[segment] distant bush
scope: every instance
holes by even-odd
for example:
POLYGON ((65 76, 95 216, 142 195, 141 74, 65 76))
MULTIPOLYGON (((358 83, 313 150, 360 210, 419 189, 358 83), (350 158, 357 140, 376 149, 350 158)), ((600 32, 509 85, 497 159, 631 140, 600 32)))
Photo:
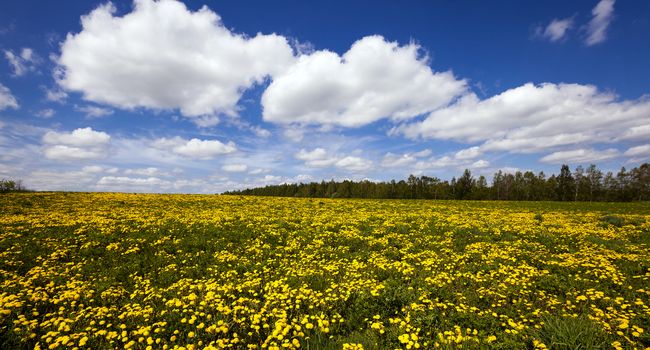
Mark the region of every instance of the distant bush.
POLYGON ((27 190, 23 185, 21 180, 0 179, 0 192, 8 192, 25 191, 27 190))
POLYGON ((621 217, 614 215, 607 215, 603 217, 600 220, 607 224, 612 225, 616 227, 621 227, 625 224, 625 220, 621 217))

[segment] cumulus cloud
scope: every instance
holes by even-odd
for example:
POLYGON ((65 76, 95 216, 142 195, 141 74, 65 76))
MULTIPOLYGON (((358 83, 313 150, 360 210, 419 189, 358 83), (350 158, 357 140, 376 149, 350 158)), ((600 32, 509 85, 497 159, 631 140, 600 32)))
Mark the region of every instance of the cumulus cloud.
POLYGON ((49 159, 69 161, 78 160, 76 161, 97 159, 105 157, 105 152, 100 149, 89 148, 87 149, 78 147, 74 147, 65 145, 53 145, 45 148, 44 153, 45 157, 49 159))
POLYGON ((156 177, 152 177, 140 178, 136 177, 114 176, 104 176, 99 180, 97 184, 102 187, 121 186, 158 186, 167 184, 169 182, 156 177))
POLYGON ((473 163, 472 163, 470 167, 474 169, 480 169, 488 167, 490 164, 490 162, 486 160, 479 160, 473 163))
POLYGON ((306 166, 316 168, 330 167, 332 166, 349 171, 355 172, 366 171, 370 170, 373 165, 372 161, 364 158, 353 156, 342 156, 330 154, 324 148, 316 148, 311 151, 306 151, 305 149, 301 149, 298 153, 295 154, 295 158, 304 161, 306 166))
POLYGON ((127 175, 136 175, 152 177, 168 176, 168 174, 162 171, 156 167, 146 167, 148 168, 143 168, 127 169, 123 172, 127 175))
POLYGON ((110 136, 106 132, 96 131, 89 127, 84 128, 78 128, 71 132, 61 132, 49 131, 43 136, 42 140, 45 146, 43 152, 46 158, 50 159, 67 161, 99 159, 106 156, 110 140, 110 136))
MULTIPOLYGON (((423 121, 402 125, 394 128, 391 133, 400 133, 409 138, 438 139, 472 143, 483 142, 478 149, 471 149, 472 154, 485 151, 507 151, 515 153, 532 153, 554 148, 582 143, 605 142, 613 142, 627 134, 629 138, 646 133, 639 127, 645 127, 650 110, 650 100, 646 98, 635 100, 618 101, 615 95, 598 91, 596 87, 590 85, 545 83, 538 85, 529 83, 522 86, 507 90, 498 95, 482 100, 474 93, 467 94, 450 106, 432 112, 423 121)), ((458 156, 469 156, 469 152, 458 156)))
POLYGON ((613 18, 615 0, 600 0, 596 6, 592 10, 592 14, 593 16, 586 28, 587 32, 587 36, 585 42, 587 46, 590 46, 604 42, 607 37, 607 30, 613 18))
POLYGON ((0 85, 0 111, 9 108, 18 109, 19 105, 16 99, 8 88, 1 84, 0 85))
POLYGON ((462 162, 449 156, 444 156, 439 158, 433 157, 427 160, 418 161, 414 166, 415 169, 422 170, 438 169, 443 168, 454 167, 459 166, 462 162))
POLYGON ((428 171, 452 168, 460 170, 467 168, 474 169, 481 169, 489 166, 490 162, 482 159, 476 160, 472 159, 479 156, 480 154, 474 156, 473 152, 473 148, 469 148, 470 151, 462 150, 456 153, 452 157, 451 155, 439 156, 433 156, 426 159, 421 159, 411 165, 411 169, 417 170, 414 173, 420 173, 423 171, 428 171), (471 155, 471 157, 464 155, 471 155))
POLYGON ((267 138, 271 136, 271 132, 270 131, 259 126, 253 126, 252 128, 251 126, 251 131, 257 136, 261 138, 267 138))
POLYGON ((212 115, 201 115, 203 116, 198 116, 191 119, 194 124, 201 128, 205 128, 212 127, 218 125, 220 121, 219 117, 212 115))
POLYGON ((255 175, 256 175, 268 172, 270 171, 269 169, 257 168, 248 172, 248 174, 255 175))
POLYGON ((161 138, 153 141, 151 145, 155 148, 167 151, 180 156, 196 159, 204 160, 211 159, 217 156, 232 153, 236 151, 236 145, 231 141, 225 144, 217 140, 203 140, 195 138, 187 140, 177 136, 173 138, 161 138))
POLYGON ((325 149, 321 148, 316 148, 311 151, 306 151, 305 149, 301 149, 295 156, 296 159, 303 160, 308 167, 327 167, 333 165, 337 161, 336 157, 330 155, 325 149))
POLYGON ((540 161, 545 163, 560 164, 577 164, 594 162, 612 159, 620 156, 620 152, 613 148, 602 150, 603 151, 592 149, 580 149, 554 152, 541 158, 540 161))
POLYGON ((295 142, 299 142, 303 139, 305 131, 303 129, 299 128, 289 128, 284 130, 283 135, 288 139, 291 141, 295 142))
POLYGON ((85 128, 79 128, 69 133, 50 131, 43 136, 43 142, 47 144, 59 144, 83 147, 90 147, 107 145, 110 140, 110 137, 106 132, 96 131, 89 127, 85 128))
POLYGON ((108 108, 101 107, 95 106, 88 105, 84 106, 75 106, 75 110, 81 112, 88 118, 98 118, 111 115, 115 112, 114 111, 108 108))
POLYGON ((429 149, 413 153, 405 153, 400 155, 389 152, 385 154, 381 161, 380 166, 388 168, 397 168, 402 167, 409 166, 417 162, 418 158, 427 157, 432 153, 429 149))
POLYGON ((223 25, 218 15, 206 7, 195 12, 189 11, 183 3, 176 1, 135 0, 133 11, 121 17, 115 16, 116 8, 110 3, 104 4, 81 18, 82 30, 75 34, 69 33, 61 46, 61 53, 57 60, 59 66, 58 83, 67 90, 82 92, 85 99, 127 109, 142 107, 156 109, 180 109, 181 114, 190 117, 221 114, 237 115, 237 103, 244 90, 272 75, 283 70, 294 60, 293 51, 285 37, 273 34, 250 37, 232 32, 223 25))
POLYGON ((49 108, 45 109, 43 109, 35 113, 36 116, 45 119, 50 118, 54 116, 55 112, 53 109, 49 108))
POLYGON ((226 171, 227 172, 245 172, 248 168, 249 167, 245 164, 227 164, 222 166, 222 170, 226 171))
POLYGON ((85 168, 80 171, 57 171, 41 169, 32 171, 26 176, 26 186, 31 189, 38 190, 46 190, 83 191, 94 190, 94 185, 97 180, 96 173, 84 170, 85 168))
POLYGON ((36 68, 40 60, 31 48, 24 48, 18 53, 16 53, 12 50, 4 50, 5 57, 11 66, 13 70, 13 76, 21 76, 27 74, 25 73, 36 71, 36 68))
POLYGON ((455 153, 455 158, 458 159, 473 159, 481 155, 482 153, 479 147, 476 146, 461 150, 455 153))
POLYGON ((335 163, 336 167, 350 171, 356 172, 367 171, 372 167, 372 161, 362 158, 354 156, 348 156, 337 160, 335 163))
POLYGON ((52 88, 50 89, 44 88, 45 92, 45 97, 47 101, 62 103, 67 99, 68 95, 66 92, 60 89, 56 88, 52 88))
POLYGON ((562 19, 554 19, 545 27, 538 27, 536 31, 537 36, 548 40, 552 42, 557 42, 565 38, 568 32, 573 26, 573 17, 562 19))
POLYGON ((91 166, 85 166, 82 168, 82 172, 87 173, 99 173, 104 171, 105 169, 101 166, 93 165, 89 165, 91 166))
POLYGON ((413 43, 403 46, 387 41, 382 36, 369 36, 356 41, 349 50, 341 56, 331 51, 317 51, 298 57, 297 61, 287 70, 275 75, 273 80, 262 96, 263 120, 284 124, 318 124, 357 127, 385 118, 402 120, 414 117, 448 104, 452 99, 466 90, 466 82, 455 78, 451 72, 433 72, 429 66, 426 57, 421 57, 419 46, 413 43))

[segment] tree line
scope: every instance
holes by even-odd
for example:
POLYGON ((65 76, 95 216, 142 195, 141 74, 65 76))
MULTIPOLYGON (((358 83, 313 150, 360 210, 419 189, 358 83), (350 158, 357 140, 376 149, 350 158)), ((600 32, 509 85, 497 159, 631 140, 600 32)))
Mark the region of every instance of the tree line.
POLYGON ((0 180, 0 193, 7 192, 27 191, 27 190, 23 185, 21 180, 1 179, 0 180))
POLYGON ((228 192, 223 193, 229 195, 244 195, 331 198, 416 199, 526 200, 531 201, 549 200, 556 201, 643 201, 650 200, 650 164, 645 163, 628 171, 624 167, 617 173, 610 172, 604 173, 593 164, 585 168, 578 166, 572 172, 568 165, 562 165, 559 174, 548 176, 542 172, 536 174, 530 171, 507 173, 500 170, 494 174, 490 184, 484 175, 475 178, 467 168, 461 176, 452 178, 449 182, 435 177, 410 175, 407 180, 385 182, 357 181, 338 181, 302 183, 288 183, 228 192))

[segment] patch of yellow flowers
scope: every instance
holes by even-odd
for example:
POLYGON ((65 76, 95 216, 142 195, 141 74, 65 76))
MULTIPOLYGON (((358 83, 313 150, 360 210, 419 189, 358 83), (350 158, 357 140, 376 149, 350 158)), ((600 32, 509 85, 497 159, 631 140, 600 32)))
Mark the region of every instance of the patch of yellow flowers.
POLYGON ((301 199, 227 196, 54 193, 19 193, 0 196, 0 338, 11 348, 58 349, 292 349, 336 348, 353 350, 382 349, 484 348, 488 347, 545 349, 545 318, 587 319, 601 329, 612 348, 643 349, 650 347, 650 238, 650 214, 642 204, 585 204, 301 199), (613 211, 627 223, 614 227, 601 219, 613 211))

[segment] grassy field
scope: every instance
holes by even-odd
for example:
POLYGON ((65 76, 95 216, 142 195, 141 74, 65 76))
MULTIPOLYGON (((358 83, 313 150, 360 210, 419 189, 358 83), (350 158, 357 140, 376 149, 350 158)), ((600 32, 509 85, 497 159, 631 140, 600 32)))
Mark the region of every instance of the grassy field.
POLYGON ((0 349, 61 348, 199 349, 227 347, 237 349, 609 349, 643 349, 650 346, 650 205, 646 203, 609 203, 485 202, 299 199, 223 196, 50 193, 0 195, 0 349))

